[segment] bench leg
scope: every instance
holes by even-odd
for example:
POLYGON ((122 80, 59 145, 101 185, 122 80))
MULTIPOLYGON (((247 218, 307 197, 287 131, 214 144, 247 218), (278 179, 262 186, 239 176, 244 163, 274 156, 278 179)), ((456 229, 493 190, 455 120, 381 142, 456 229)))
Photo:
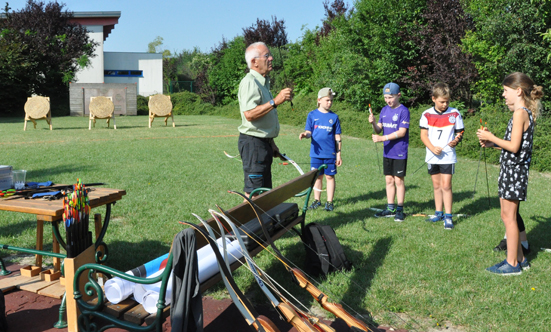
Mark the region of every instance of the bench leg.
POLYGON ((0 260, 0 267, 1 271, 0 272, 0 276, 5 276, 11 274, 11 271, 8 271, 5 267, 4 261, 3 261, 1 257, 0 260))
POLYGON ((66 320, 64 320, 66 309, 66 293, 64 293, 61 304, 59 310, 59 315, 58 322, 56 322, 53 326, 54 328, 61 329, 66 328, 68 325, 66 320))
MULTIPOLYGON (((39 218, 37 218, 37 224, 36 245, 36 249, 42 251, 43 249, 43 229, 44 221, 39 218)), ((40 267, 41 269, 42 265, 42 255, 35 255, 36 262, 36 266, 40 267)))
MULTIPOLYGON (((52 226, 52 234, 53 242, 52 244, 54 253, 60 253, 60 245, 56 238, 54 230, 52 226)), ((53 257, 53 263, 54 271, 60 271, 60 265, 61 259, 56 257, 53 257)))

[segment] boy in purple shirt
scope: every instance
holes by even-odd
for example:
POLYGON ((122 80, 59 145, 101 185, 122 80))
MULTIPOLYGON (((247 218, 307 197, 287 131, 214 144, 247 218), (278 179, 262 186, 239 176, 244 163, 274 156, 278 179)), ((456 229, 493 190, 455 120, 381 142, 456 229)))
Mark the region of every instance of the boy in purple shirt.
POLYGON ((310 151, 311 163, 311 169, 318 169, 321 165, 326 164, 327 168, 321 172, 314 185, 314 201, 310 207, 312 210, 322 205, 320 201, 324 174, 327 181, 327 200, 325 207, 325 211, 334 211, 333 200, 335 188, 335 176, 337 172, 337 166, 341 166, 342 162, 341 155, 341 131, 340 122, 338 116, 330 110, 332 104, 334 93, 331 88, 323 88, 318 93, 318 109, 312 111, 308 114, 304 132, 299 134, 299 139, 306 138, 311 138, 311 147, 310 151))
POLYGON ((381 111, 379 120, 376 124, 374 115, 370 113, 369 120, 375 133, 371 136, 375 143, 380 142, 384 142, 383 164, 386 183, 387 203, 387 209, 375 214, 375 217, 395 217, 394 221, 401 222, 405 219, 403 206, 405 197, 405 187, 404 178, 406 174, 407 164, 407 157, 409 141, 409 131, 410 113, 407 107, 399 103, 401 95, 399 86, 392 82, 385 85, 383 89, 384 98, 387 105, 381 111), (397 206, 395 206, 395 196, 397 201, 397 206), (378 135, 383 132, 382 136, 378 135))

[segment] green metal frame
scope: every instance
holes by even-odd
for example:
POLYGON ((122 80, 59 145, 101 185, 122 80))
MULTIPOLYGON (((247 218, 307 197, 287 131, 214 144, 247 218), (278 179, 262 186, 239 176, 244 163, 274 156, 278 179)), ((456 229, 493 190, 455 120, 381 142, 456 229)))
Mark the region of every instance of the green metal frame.
MULTIPOLYGON (((108 255, 108 246, 102 241, 105 235, 109 224, 111 212, 111 205, 117 202, 106 204, 106 212, 101 231, 95 243, 95 259, 96 263, 103 264, 107 261, 108 255)), ((53 257, 64 259, 66 258, 66 254, 56 253, 38 250, 34 249, 30 249, 0 244, 0 249, 11 250, 38 255, 53 257)), ((63 318, 66 311, 66 294, 64 294, 59 311, 59 320, 54 325, 55 328, 61 329, 67 327, 67 323, 63 318)), ((66 251, 66 244, 59 231, 59 221, 52 222, 53 233, 61 247, 66 251)), ((12 273, 6 269, 2 258, 0 256, 0 275, 8 275, 12 273)), ((64 276, 64 260, 61 265, 61 271, 64 276)))
POLYGON ((143 278, 130 275, 109 267, 93 263, 83 265, 76 271, 74 281, 74 297, 81 312, 78 318, 78 325, 79 331, 88 332, 102 332, 110 328, 119 328, 131 331, 140 332, 151 331, 162 332, 162 327, 164 320, 162 316, 162 312, 167 306, 165 303, 166 290, 169 277, 172 270, 173 256, 171 252, 166 266, 162 274, 154 278, 143 278), (97 273, 101 273, 105 274, 110 278, 115 276, 128 281, 141 284, 153 284, 161 281, 159 301, 157 303, 157 307, 156 318, 150 325, 142 326, 126 321, 121 320, 102 311, 105 300, 105 296, 101 287, 93 276, 97 273), (78 289, 79 279, 87 275, 88 280, 84 286, 84 290, 87 296, 97 296, 98 300, 94 306, 83 300, 83 296, 78 289), (100 328, 91 320, 95 317, 98 317, 108 322, 108 324, 100 328))

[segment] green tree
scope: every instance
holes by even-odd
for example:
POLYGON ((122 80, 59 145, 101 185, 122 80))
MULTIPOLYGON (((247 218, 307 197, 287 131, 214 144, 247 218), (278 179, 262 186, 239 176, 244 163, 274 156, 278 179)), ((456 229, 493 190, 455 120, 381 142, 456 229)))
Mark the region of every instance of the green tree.
MULTIPOLYGON (((501 82, 506 75, 512 72, 521 71, 533 78, 538 85, 551 86, 551 74, 547 60, 550 47, 550 40, 542 40, 541 34, 546 32, 551 26, 551 2, 544 0, 518 1, 513 0, 474 0, 467 3, 466 12, 471 15, 475 25, 475 29, 468 31, 463 41, 465 50, 473 55, 475 65, 481 78, 472 86, 477 98, 490 103, 497 102, 500 98, 502 89, 501 82)), ((549 102, 544 101, 544 105, 549 106, 549 102)))
POLYGON ((244 55, 246 47, 243 36, 237 36, 232 41, 228 42, 223 41, 222 45, 217 49, 212 52, 210 57, 211 65, 208 75, 209 79, 209 84, 216 92, 216 103, 226 104, 237 101, 237 95, 240 82, 247 70, 247 66, 244 55))
POLYGON ((163 58, 168 57, 169 57, 173 54, 167 49, 162 49, 163 42, 164 40, 161 36, 157 36, 153 41, 148 44, 148 48, 147 52, 150 53, 162 53, 163 57, 163 58))
MULTIPOLYGON (((0 75, 10 77, 21 84, 5 87, 5 92, 15 96, 36 94, 48 96, 52 99, 52 108, 63 105, 64 111, 68 111, 68 84, 74 77, 76 72, 89 64, 89 58, 93 56, 96 45, 89 37, 85 28, 77 24, 70 23, 73 13, 63 9, 64 5, 56 2, 46 3, 28 0, 26 6, 18 12, 12 12, 7 3, 4 12, 4 19, 0 20, 0 30, 2 34, 0 40, 0 56, 4 64, 0 70, 5 70, 0 75), (10 72, 19 75, 16 79, 10 72)), ((10 105, 10 110, 22 112, 22 106, 26 100, 24 99, 14 105, 10 105)))

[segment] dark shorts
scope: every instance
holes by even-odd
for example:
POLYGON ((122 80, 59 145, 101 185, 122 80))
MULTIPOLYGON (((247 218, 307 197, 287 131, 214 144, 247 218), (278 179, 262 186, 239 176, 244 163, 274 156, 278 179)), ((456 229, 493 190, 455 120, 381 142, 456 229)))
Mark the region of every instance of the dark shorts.
POLYGON ((525 201, 527 196, 527 191, 529 172, 529 166, 521 165, 511 166, 505 165, 501 165, 498 180, 498 194, 500 198, 511 200, 525 201))
POLYGON ((406 176, 407 164, 407 159, 394 159, 383 157, 383 171, 385 176, 388 175, 400 177, 404 177, 406 176))
POLYGON ((448 174, 453 175, 455 171, 455 164, 427 164, 428 168, 428 174, 432 175, 441 174, 448 174))
POLYGON ((250 135, 240 134, 238 142, 238 148, 243 162, 244 180, 244 192, 249 193, 258 188, 272 188, 271 166, 273 159, 273 151, 271 143, 272 139, 255 137, 250 135))
POLYGON ((325 159, 321 158, 315 158, 311 157, 311 170, 318 169, 321 165, 326 164, 327 168, 323 170, 319 173, 319 175, 324 174, 329 176, 333 176, 337 174, 336 159, 334 158, 325 159))

